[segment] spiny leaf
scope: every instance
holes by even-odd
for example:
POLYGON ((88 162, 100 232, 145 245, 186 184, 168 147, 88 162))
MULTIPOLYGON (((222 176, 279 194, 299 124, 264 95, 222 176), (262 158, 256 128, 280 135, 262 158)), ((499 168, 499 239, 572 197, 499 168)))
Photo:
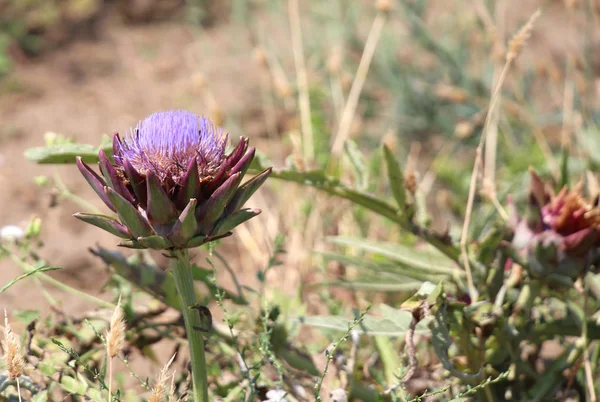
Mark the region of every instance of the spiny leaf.
MULTIPOLYGON (((413 317, 411 311, 393 309, 394 308, 383 309, 383 316, 375 316, 369 315, 365 316, 363 321, 354 329, 360 333, 374 336, 385 336, 400 337, 404 336, 411 323, 413 317)), ((300 317, 296 320, 303 324, 319 328, 340 331, 347 331, 349 323, 353 322, 342 316, 313 316, 309 317, 300 317)), ((429 333, 428 325, 429 319, 423 319, 417 326, 415 333, 420 334, 429 333)))

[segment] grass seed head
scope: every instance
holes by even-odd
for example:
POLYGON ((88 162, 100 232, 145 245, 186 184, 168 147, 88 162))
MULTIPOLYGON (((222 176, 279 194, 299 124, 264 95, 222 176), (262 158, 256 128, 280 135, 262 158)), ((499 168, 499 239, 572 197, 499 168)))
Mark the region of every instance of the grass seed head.
POLYGON ((121 298, 120 298, 111 318, 110 327, 107 333, 106 339, 107 343, 107 352, 110 358, 114 357, 123 349, 125 341, 125 331, 126 327, 121 306, 121 298))
POLYGON ((541 11, 538 9, 530 18, 528 21, 511 40, 508 47, 508 52, 506 56, 507 61, 512 61, 518 56, 525 45, 527 41, 530 37, 534 27, 535 22, 541 16, 541 11))
MULTIPOLYGON (((151 392, 148 402, 164 402, 167 395, 166 388, 167 382, 170 376, 169 373, 169 368, 173 361, 176 355, 174 354, 161 371, 158 379, 151 392)), ((171 386, 171 391, 169 395, 169 401, 174 400, 174 374, 171 386)))
POLYGON ((2 342, 2 347, 7 366, 9 378, 14 379, 19 377, 23 374, 24 364, 24 360, 21 351, 21 346, 20 341, 16 334, 12 330, 9 324, 6 309, 5 311, 5 315, 4 338, 2 342))

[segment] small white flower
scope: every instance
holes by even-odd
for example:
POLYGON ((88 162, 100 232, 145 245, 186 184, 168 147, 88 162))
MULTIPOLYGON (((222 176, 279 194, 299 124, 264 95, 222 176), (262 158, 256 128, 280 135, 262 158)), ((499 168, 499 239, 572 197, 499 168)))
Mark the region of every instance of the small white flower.
POLYGON ((8 225, 0 228, 0 241, 15 241, 21 239, 26 235, 23 229, 17 226, 13 225, 8 225))
POLYGON ((287 394, 284 390, 269 390, 266 395, 268 399, 262 402, 288 402, 288 400, 284 398, 287 394))

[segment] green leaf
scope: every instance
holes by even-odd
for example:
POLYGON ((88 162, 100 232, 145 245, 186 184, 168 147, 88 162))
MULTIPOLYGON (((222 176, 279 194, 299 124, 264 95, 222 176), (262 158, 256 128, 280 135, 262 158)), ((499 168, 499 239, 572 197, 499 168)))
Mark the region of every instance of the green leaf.
MULTIPOLYGON (((176 309, 180 309, 180 303, 173 276, 169 275, 157 266, 140 260, 136 255, 127 260, 119 251, 112 251, 99 247, 91 252, 100 258, 106 263, 113 267, 116 273, 144 291, 162 301, 166 304, 176 309)), ((207 294, 203 295, 197 292, 197 296, 198 300, 202 301, 211 297, 216 291, 216 287, 212 280, 212 270, 203 269, 195 266, 192 272, 194 280, 200 281, 207 286, 208 290, 207 294)), ((244 303, 244 301, 233 294, 226 291, 225 298, 233 300, 236 303, 244 303)))
POLYGON ((400 210, 404 210, 406 206, 406 197, 403 173, 398 162, 387 145, 383 145, 383 151, 388 173, 389 182, 392 192, 400 210))
POLYGON ((57 371, 56 364, 55 366, 54 362, 50 363, 46 362, 40 362, 40 363, 37 367, 41 374, 45 376, 50 377, 54 375, 57 371))
POLYGON ((47 402, 49 399, 48 395, 48 391, 44 390, 40 392, 39 392, 32 397, 32 402, 47 402))
POLYGON ((338 245, 356 248, 366 252, 377 254, 402 263, 406 265, 426 271, 430 273, 452 275, 463 275, 464 273, 458 269, 453 261, 443 254, 432 249, 424 250, 419 250, 411 247, 393 243, 378 242, 360 238, 355 238, 339 236, 337 237, 330 237, 326 239, 338 245))
MULTIPOLYGON (((378 316, 366 315, 361 324, 354 329, 360 333, 375 336, 383 336, 400 337, 404 336, 411 323, 413 317, 410 311, 394 309, 388 306, 383 305, 380 307, 383 316, 378 316)), ((312 316, 310 317, 302 317, 296 318, 300 323, 319 328, 345 332, 353 321, 344 317, 336 316, 312 316)), ((430 319, 427 318, 419 322, 414 333, 421 334, 429 333, 428 324, 430 319)))
MULTIPOLYGON (((87 144, 63 144, 55 146, 30 148, 25 151, 25 157, 31 161, 40 164, 66 164, 75 163, 76 156, 81 156, 84 162, 89 163, 94 163, 99 161, 98 154, 101 148, 100 147, 87 144)), ((102 148, 108 154, 112 154, 112 145, 107 145, 102 148)))
POLYGON ((363 192, 351 189, 345 186, 338 180, 328 176, 322 170, 313 170, 302 172, 291 170, 273 170, 271 177, 311 186, 326 192, 349 200, 356 204, 364 207, 380 215, 384 216, 398 222, 399 217, 396 213, 396 208, 392 206, 385 201, 363 192))
POLYGON ((104 402, 106 399, 99 390, 91 388, 87 390, 87 394, 86 396, 90 398, 92 401, 97 402, 104 402))
POLYGON ((464 381, 469 382, 476 380, 482 380, 481 376, 482 372, 471 374, 462 372, 456 368, 451 360, 448 352, 452 346, 452 342, 446 322, 447 322, 446 307, 444 304, 436 313, 434 321, 432 323, 431 333, 432 335, 432 345, 443 367, 447 370, 454 376, 464 381))
POLYGON ((319 283, 318 286, 328 286, 339 287, 347 289, 380 292, 409 292, 418 289, 422 282, 413 281, 393 283, 387 282, 371 282, 361 279, 356 280, 347 280, 327 281, 319 283))
MULTIPOLYGON (((338 180, 327 175, 321 170, 313 170, 300 172, 293 169, 277 169, 272 171, 271 177, 278 179, 310 186, 332 195, 348 200, 392 221, 397 223, 404 229, 408 231, 413 231, 414 227, 405 219, 397 213, 397 208, 391 205, 385 201, 366 193, 351 189, 345 186, 338 180)), ((446 237, 429 231, 429 230, 421 228, 420 236, 429 243, 441 251, 451 259, 458 261, 460 257, 460 251, 458 247, 450 243, 446 237)), ((263 170, 272 164, 261 155, 254 159, 253 169, 263 170)))
POLYGON ((397 351, 392 342, 388 337, 376 336, 374 339, 377 351, 383 364, 383 368, 386 385, 390 386, 397 382, 395 374, 402 366, 402 364, 397 351))
MULTIPOLYGON (((365 275, 379 275, 379 280, 384 280, 381 276, 386 275, 385 282, 391 281, 403 283, 417 281, 420 283, 423 281, 437 282, 449 276, 445 274, 432 273, 395 261, 390 261, 389 259, 375 258, 368 256, 353 256, 335 253, 325 252, 318 252, 327 260, 332 260, 337 261, 345 265, 354 267, 365 275)), ((414 290, 418 289, 417 286, 414 290)))
POLYGON ((71 394, 85 395, 87 389, 87 385, 76 379, 65 375, 61 379, 61 387, 67 392, 71 394))
POLYGON ((37 310, 19 310, 15 309, 11 311, 11 313, 13 318, 26 325, 28 325, 29 324, 40 316, 40 312, 37 310))
POLYGON ((42 272, 57 270, 61 269, 60 267, 56 267, 52 266, 50 267, 40 267, 19 276, 15 278, 10 281, 0 289, 0 294, 2 293, 15 284, 19 281, 28 277, 35 274, 42 272))

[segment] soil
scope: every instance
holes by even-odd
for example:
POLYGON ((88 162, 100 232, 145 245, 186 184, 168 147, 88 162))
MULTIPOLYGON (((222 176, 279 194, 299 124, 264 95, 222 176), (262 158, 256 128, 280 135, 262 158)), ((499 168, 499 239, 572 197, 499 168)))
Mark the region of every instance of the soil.
MULTIPOLYGON (((222 25, 215 29, 200 30, 172 22, 147 25, 126 25, 116 17, 103 22, 96 40, 76 41, 63 48, 37 59, 18 64, 15 72, 0 85, 0 186, 4 189, 0 198, 0 226, 13 225, 25 227, 33 214, 40 216, 43 222, 42 233, 44 244, 38 254, 49 263, 63 269, 49 273, 68 285, 107 300, 113 297, 111 293, 102 291, 109 278, 107 268, 87 250, 97 244, 114 250, 117 241, 113 236, 76 220, 70 215, 83 209, 71 200, 57 200, 50 189, 33 183, 36 176, 52 177, 58 174, 71 191, 102 210, 108 212, 73 165, 57 166, 37 165, 24 159, 24 150, 43 145, 45 132, 55 132, 82 143, 99 144, 103 134, 124 133, 147 115, 158 110, 186 109, 199 114, 215 114, 226 109, 229 120, 224 123, 235 140, 241 133, 239 124, 254 114, 260 78, 242 27, 222 25)), ((60 310, 68 315, 77 315, 97 307, 90 303, 63 292, 48 285, 40 285, 25 279, 0 296, 0 308, 13 312, 17 310, 39 310, 43 313, 51 310, 47 296, 59 301, 60 310)), ((24 272, 7 257, 0 261, 0 285, 24 272)), ((260 122, 243 126, 254 131, 242 133, 256 145, 261 142, 260 133, 264 131, 260 122)), ((255 277, 254 267, 248 267, 239 273, 241 282, 252 282, 255 277)), ((237 253, 231 243, 226 241, 221 252, 237 253)), ((168 361, 170 348, 159 355, 159 362, 168 361)), ((138 371, 142 377, 153 374, 147 369, 138 371)))

